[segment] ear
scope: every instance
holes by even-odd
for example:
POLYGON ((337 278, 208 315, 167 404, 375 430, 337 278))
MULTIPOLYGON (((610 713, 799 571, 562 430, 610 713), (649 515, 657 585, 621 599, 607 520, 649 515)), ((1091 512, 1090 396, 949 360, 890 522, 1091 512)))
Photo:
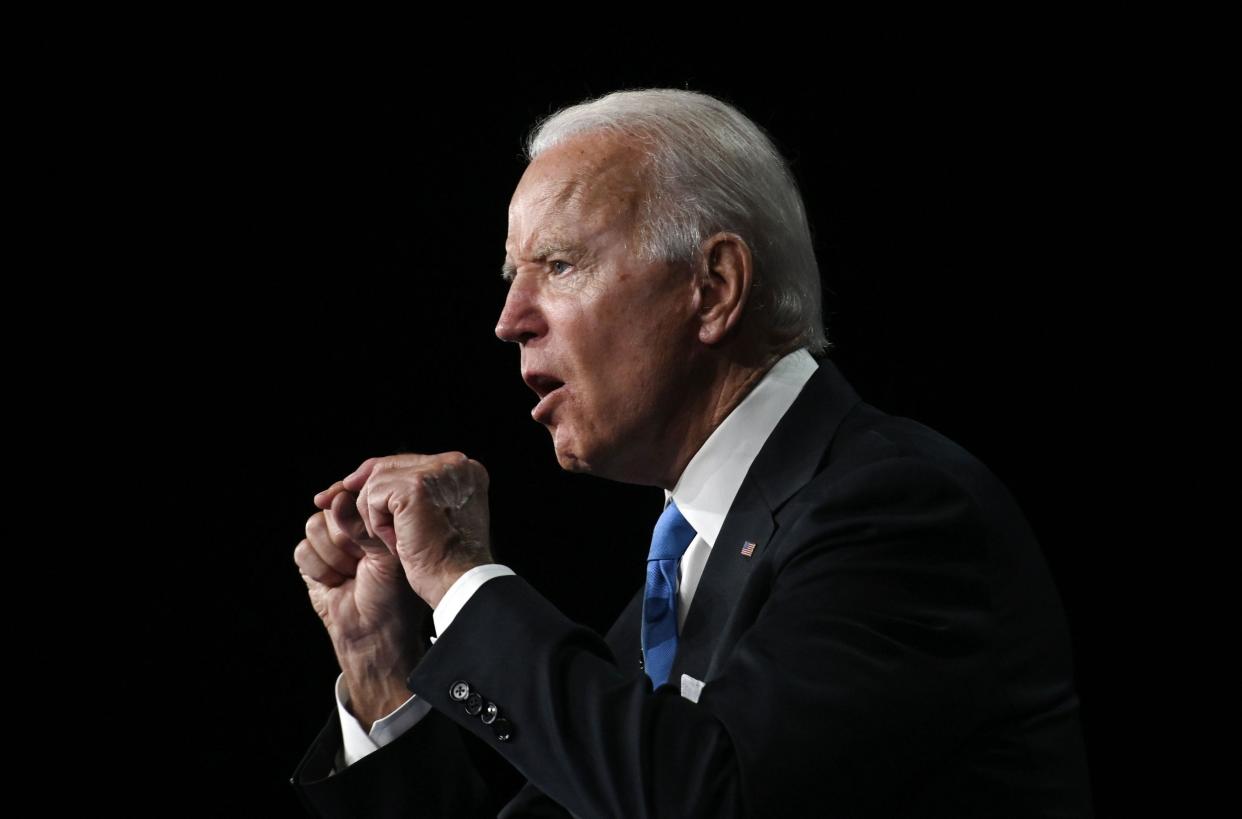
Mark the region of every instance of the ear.
POLYGON ((722 232, 709 237, 700 246, 701 269, 698 283, 699 301, 697 316, 700 322, 699 338, 704 344, 713 345, 721 343, 734 333, 739 324, 750 293, 753 274, 753 262, 750 249, 742 238, 734 233, 722 232))

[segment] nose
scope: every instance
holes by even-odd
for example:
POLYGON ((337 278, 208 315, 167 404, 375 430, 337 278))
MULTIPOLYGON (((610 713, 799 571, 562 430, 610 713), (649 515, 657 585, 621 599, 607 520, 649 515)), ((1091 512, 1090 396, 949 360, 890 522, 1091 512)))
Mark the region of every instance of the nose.
POLYGON ((510 285, 502 311, 494 332, 501 340, 524 344, 546 332, 546 322, 539 306, 531 277, 518 274, 510 285))

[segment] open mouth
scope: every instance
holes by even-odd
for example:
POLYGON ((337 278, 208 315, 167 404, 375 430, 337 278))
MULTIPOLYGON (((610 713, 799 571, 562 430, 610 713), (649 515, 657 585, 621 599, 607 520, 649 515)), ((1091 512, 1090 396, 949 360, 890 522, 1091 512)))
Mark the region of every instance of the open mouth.
POLYGON ((544 423, 550 420, 553 403, 565 385, 563 381, 552 376, 538 373, 531 373, 524 376, 524 380, 540 399, 532 411, 532 417, 536 422, 544 423))
POLYGON ((524 379, 528 385, 537 395, 541 399, 563 386, 564 382, 551 376, 539 374, 531 374, 524 379))

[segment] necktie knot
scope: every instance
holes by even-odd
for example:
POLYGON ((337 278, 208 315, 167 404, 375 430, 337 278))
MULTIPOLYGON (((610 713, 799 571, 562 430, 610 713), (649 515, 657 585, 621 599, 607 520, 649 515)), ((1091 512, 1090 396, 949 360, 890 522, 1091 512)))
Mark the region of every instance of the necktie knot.
POLYGON ((670 500, 656 524, 647 561, 658 560, 679 560, 695 537, 696 532, 680 512, 675 503, 670 500))

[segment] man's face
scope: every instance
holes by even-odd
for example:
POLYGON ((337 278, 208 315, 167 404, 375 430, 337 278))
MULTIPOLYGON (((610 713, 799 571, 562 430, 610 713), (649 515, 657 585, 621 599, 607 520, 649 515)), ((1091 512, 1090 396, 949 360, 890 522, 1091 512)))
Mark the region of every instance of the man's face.
POLYGON ((520 343, 523 378, 540 398, 531 416, 550 430, 561 468, 639 483, 656 483, 686 413, 695 347, 695 286, 689 269, 662 262, 641 262, 636 243, 642 181, 637 154, 611 136, 578 136, 542 154, 528 167, 510 203, 505 265, 512 282, 496 331, 499 338, 520 343))

